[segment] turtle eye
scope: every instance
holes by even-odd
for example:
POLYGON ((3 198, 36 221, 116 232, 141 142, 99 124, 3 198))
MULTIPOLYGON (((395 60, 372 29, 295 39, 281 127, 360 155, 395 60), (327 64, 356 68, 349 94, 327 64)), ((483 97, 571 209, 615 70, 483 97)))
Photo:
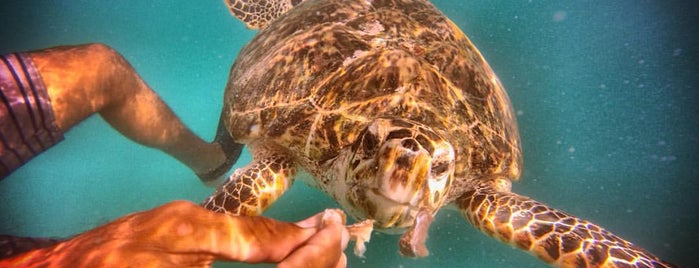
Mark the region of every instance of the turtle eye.
POLYGON ((369 131, 367 131, 364 136, 362 142, 363 149, 366 154, 370 155, 374 153, 377 148, 378 140, 374 134, 369 131))
POLYGON ((433 177, 439 177, 443 175, 444 175, 444 173, 448 171, 449 167, 449 162, 445 161, 442 161, 433 163, 431 168, 431 172, 433 177))

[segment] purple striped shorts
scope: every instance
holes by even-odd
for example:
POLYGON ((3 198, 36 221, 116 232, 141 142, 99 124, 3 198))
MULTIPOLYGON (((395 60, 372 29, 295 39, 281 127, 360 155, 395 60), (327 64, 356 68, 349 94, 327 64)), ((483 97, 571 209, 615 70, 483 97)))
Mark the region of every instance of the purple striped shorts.
POLYGON ((44 83, 30 58, 22 53, 14 53, 0 56, 0 179, 5 177, 35 156, 63 139, 63 134, 56 124, 49 97, 44 83))

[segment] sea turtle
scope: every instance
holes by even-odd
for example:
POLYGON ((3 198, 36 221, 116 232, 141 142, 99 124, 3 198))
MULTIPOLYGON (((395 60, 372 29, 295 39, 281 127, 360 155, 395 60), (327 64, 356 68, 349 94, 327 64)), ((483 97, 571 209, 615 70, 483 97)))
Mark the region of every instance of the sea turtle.
POLYGON ((594 224, 510 191, 511 181, 520 178, 522 163, 519 135, 511 103, 499 80, 479 52, 457 26, 426 0, 227 0, 232 14, 259 32, 241 51, 232 68, 226 89, 217 140, 238 152, 245 143, 253 155, 253 162, 234 172, 203 204, 207 209, 237 215, 259 215, 288 189, 297 176, 331 196, 351 215, 360 219, 374 219, 376 228, 404 233, 399 246, 401 254, 419 257, 428 255, 423 243, 432 217, 444 205, 455 205, 476 228, 502 241, 519 247, 556 266, 573 267, 638 267, 671 266, 653 255, 594 224))

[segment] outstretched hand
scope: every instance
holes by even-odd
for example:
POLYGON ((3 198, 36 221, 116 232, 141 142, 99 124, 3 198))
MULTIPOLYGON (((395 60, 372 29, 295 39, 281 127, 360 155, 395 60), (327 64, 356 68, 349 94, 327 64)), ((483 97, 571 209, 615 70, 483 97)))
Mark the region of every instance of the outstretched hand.
POLYGON ((238 217, 212 212, 188 201, 174 201, 153 209, 128 215, 117 219, 107 224, 88 231, 51 247, 31 251, 12 258, 0 261, 0 266, 7 264, 13 267, 28 267, 45 265, 59 267, 119 267, 123 266, 146 267, 208 267, 216 260, 256 263, 260 262, 279 263, 279 267, 346 267, 346 257, 343 252, 349 240, 349 233, 343 224, 345 216, 336 210, 327 210, 295 224, 275 220, 263 217, 238 217))

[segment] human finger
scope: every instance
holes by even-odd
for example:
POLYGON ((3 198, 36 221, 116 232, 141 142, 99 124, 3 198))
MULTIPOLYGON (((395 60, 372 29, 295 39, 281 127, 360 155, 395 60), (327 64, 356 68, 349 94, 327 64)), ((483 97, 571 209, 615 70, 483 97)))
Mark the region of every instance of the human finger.
POLYGON ((278 266, 283 268, 288 267, 344 267, 346 264, 346 256, 343 260, 343 250, 349 240, 349 234, 344 226, 344 215, 341 211, 333 210, 327 210, 323 213, 322 222, 322 228, 303 245, 282 261, 278 266))
POLYGON ((278 262, 282 260, 316 233, 316 229, 304 229, 292 223, 283 222, 264 217, 233 216, 213 212, 192 204, 181 211, 175 211, 163 215, 169 215, 168 219, 161 219, 160 228, 170 225, 177 237, 168 236, 160 238, 163 246, 170 251, 184 254, 188 253, 193 255, 208 254, 223 260, 255 263, 260 262, 278 262), (174 221, 168 225, 168 221, 174 221))
POLYGON ((302 228, 313 228, 318 229, 322 228, 322 219, 325 212, 320 212, 316 214, 305 219, 297 222, 294 224, 302 228))

